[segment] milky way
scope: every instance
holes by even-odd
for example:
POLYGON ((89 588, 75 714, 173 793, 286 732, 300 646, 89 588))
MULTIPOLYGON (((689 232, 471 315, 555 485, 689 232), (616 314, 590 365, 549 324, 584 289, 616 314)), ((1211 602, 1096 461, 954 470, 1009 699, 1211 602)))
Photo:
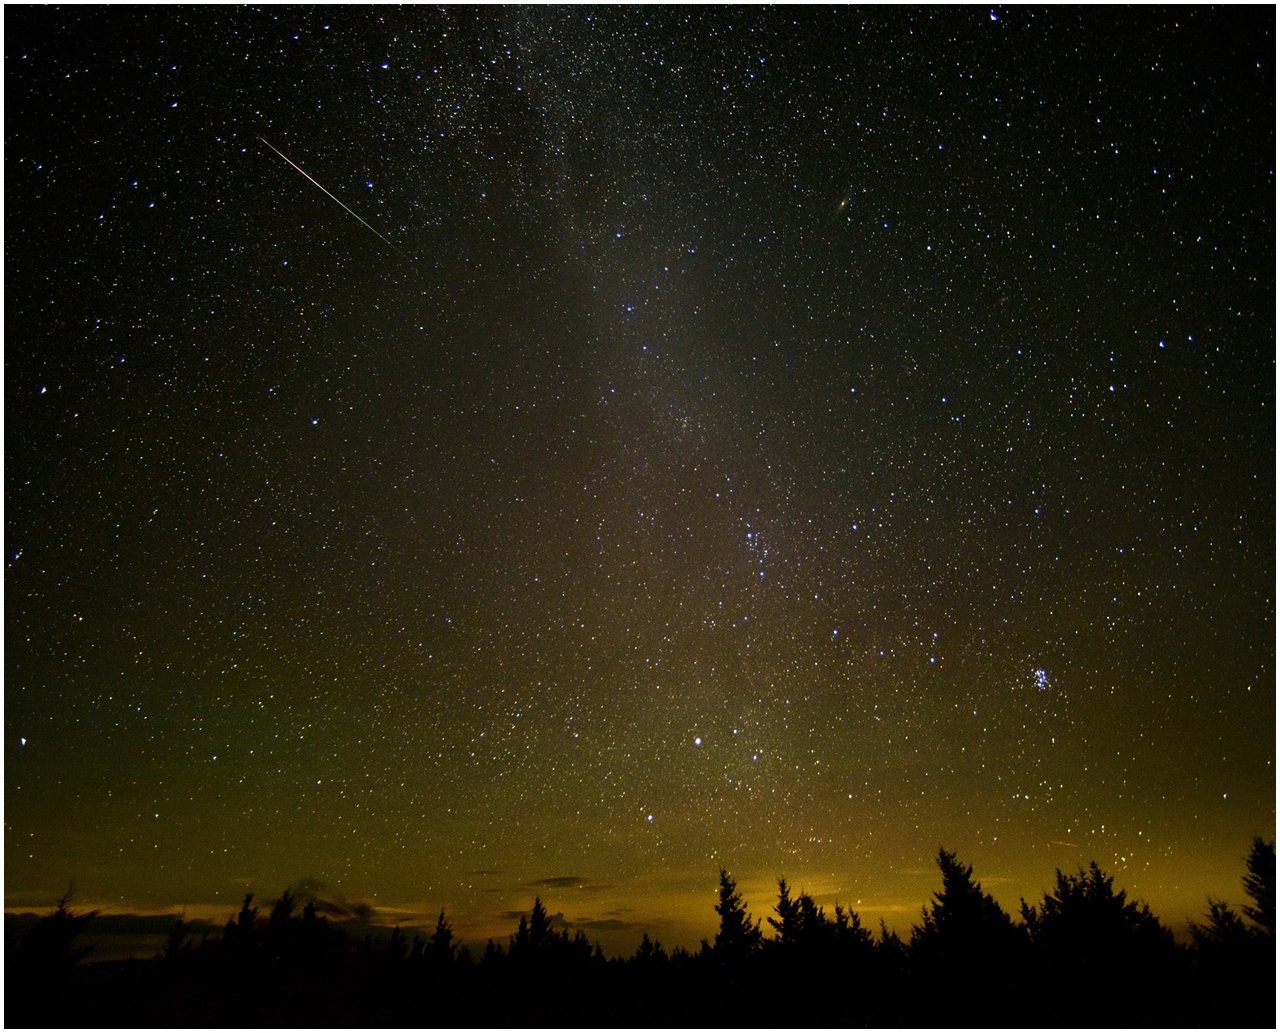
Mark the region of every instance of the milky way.
POLYGON ((631 950, 643 929, 691 947, 713 927, 717 869, 733 870, 755 914, 768 911, 775 877, 907 931, 937 880, 930 859, 945 844, 1010 908, 1092 858, 1174 926, 1202 913, 1206 893, 1235 901, 1251 836, 1275 832, 1274 10, 414 9, 6 9, 6 33, 6 904, 47 905, 73 882, 82 901, 123 911, 200 905, 225 916, 248 888, 268 899, 304 877, 408 922, 446 908, 466 937, 505 936, 535 895, 607 946, 631 950), (262 146, 263 137, 352 206, 372 235, 262 146))

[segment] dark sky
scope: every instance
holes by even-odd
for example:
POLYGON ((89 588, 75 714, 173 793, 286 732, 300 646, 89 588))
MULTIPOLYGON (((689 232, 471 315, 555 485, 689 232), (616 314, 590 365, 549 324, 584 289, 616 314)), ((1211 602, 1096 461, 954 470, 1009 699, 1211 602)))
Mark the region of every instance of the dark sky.
POLYGON ((732 870, 757 916, 770 909, 775 877, 906 931, 938 880, 930 858, 946 844, 1009 909, 1091 858, 1173 925, 1202 913, 1206 893, 1235 901, 1251 836, 1275 834, 1275 10, 376 8, 28 9, 5 8, 5 895, 10 908, 51 903, 73 880, 82 902, 128 911, 183 905, 229 915, 247 887, 268 899, 300 878, 405 917, 448 909, 464 936, 506 935, 535 896, 607 945, 630 950, 643 928, 687 946, 712 930, 717 868, 732 870))

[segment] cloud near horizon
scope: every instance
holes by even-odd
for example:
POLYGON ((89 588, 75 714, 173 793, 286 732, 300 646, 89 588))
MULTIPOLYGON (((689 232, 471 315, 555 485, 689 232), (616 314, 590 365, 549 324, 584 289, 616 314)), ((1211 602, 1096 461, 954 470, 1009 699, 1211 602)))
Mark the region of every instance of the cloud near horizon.
POLYGON ((554 876, 535 880, 522 884, 527 888, 536 888, 540 887, 551 888, 585 888, 590 885, 590 880, 578 875, 568 875, 564 876, 554 876))

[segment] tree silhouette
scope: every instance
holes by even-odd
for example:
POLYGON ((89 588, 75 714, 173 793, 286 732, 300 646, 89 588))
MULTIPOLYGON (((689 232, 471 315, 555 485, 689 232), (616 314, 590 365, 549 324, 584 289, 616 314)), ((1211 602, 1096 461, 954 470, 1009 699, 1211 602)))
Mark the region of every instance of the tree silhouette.
POLYGON ((667 963, 669 959, 660 941, 651 940, 647 932, 642 934, 642 939, 632 960, 637 965, 643 968, 659 967, 667 963))
POLYGON ((1244 913, 1273 939, 1275 935, 1276 893, 1276 870, 1275 841, 1266 842, 1260 837, 1255 837, 1246 864, 1246 874, 1243 878, 1244 889, 1253 902, 1252 906, 1246 905, 1243 909, 1244 913))
POLYGON ((65 975, 73 968, 93 949, 93 945, 76 946, 75 941, 91 921, 98 915, 97 911, 78 912, 71 907, 75 887, 69 887, 67 891, 56 903, 53 911, 39 920, 26 934, 19 949, 20 964, 29 977, 40 979, 65 975))
POLYGON ((1246 862, 1247 913, 1211 898, 1205 918, 1192 926, 1192 946, 1181 950, 1144 903, 1130 899, 1096 863, 1056 877, 1041 899, 1021 905, 1022 925, 1016 925, 951 851, 937 854, 942 884, 925 907, 907 945, 882 922, 876 938, 855 913, 835 904, 832 915, 781 877, 766 941, 729 872, 720 870, 715 942, 695 957, 680 947, 668 953, 646 933, 632 958, 611 960, 537 899, 510 939, 509 953, 492 939, 476 962, 457 942, 444 911, 408 945, 408 932, 349 922, 355 911, 345 905, 332 922, 317 913, 322 904, 287 891, 262 916, 249 893, 221 936, 191 946, 185 918, 174 920, 165 949, 148 961, 83 966, 78 937, 94 914, 74 911, 69 893, 44 917, 13 916, 15 925, 31 922, 26 936, 13 936, 7 959, 7 1025, 80 1028, 86 1026, 620 1026, 1073 1026, 1186 1025, 1272 1028, 1275 1016, 1274 845, 1256 839, 1246 862))
POLYGON ((71 1022, 50 1022, 44 1015, 59 1015, 68 1003, 68 989, 73 985, 79 964, 92 949, 93 945, 78 945, 76 941, 85 928, 98 915, 96 911, 76 911, 71 907, 75 887, 70 887, 57 902, 53 911, 39 919, 23 936, 10 961, 6 988, 11 995, 18 988, 18 1004, 11 1009, 6 995, 5 1025, 10 1026, 69 1025, 71 1022))
POLYGON ((1209 1026, 1270 1028, 1275 1026, 1275 939, 1259 925, 1250 925, 1224 902, 1210 898, 1205 923, 1191 923, 1191 931, 1196 950, 1197 998, 1203 1011, 1197 1016, 1198 1024, 1209 1026))
POLYGON ((547 911, 540 898, 536 897, 529 917, 521 916, 517 930, 510 943, 510 954, 513 959, 529 958, 547 954, 554 946, 557 938, 551 926, 551 921, 547 911))
POLYGON ((270 913, 268 921, 271 927, 279 928, 286 926, 293 915, 296 902, 287 887, 279 899, 275 902, 270 913))
POLYGON ((433 960, 440 965, 448 965, 454 960, 455 944, 451 925, 446 919, 443 907, 437 919, 436 925, 430 941, 430 953, 433 960))
POLYGON ((863 926, 859 914, 854 911, 847 911, 838 903, 834 908, 834 938, 845 952, 853 951, 865 953, 874 949, 874 939, 872 933, 863 926))
POLYGON ((1060 980, 1072 988, 1070 993, 1042 1003, 1055 1020, 1071 1024, 1148 1023, 1155 1021, 1153 1010, 1163 1008, 1174 988, 1167 981, 1178 960, 1171 933, 1160 924, 1145 903, 1129 900, 1124 890, 1115 890, 1113 877, 1104 873, 1095 861, 1071 875, 1057 870, 1054 888, 1046 892, 1038 908, 1023 901, 1021 911, 1041 978, 1060 980))
POLYGON ((1023 936, 1010 917, 973 877, 973 866, 962 864, 953 853, 941 848, 936 859, 944 884, 929 906, 922 909, 922 924, 913 928, 909 954, 917 975, 936 986, 931 1015, 948 1015, 954 1022, 977 1023, 993 1012, 997 998, 1010 999, 1018 980, 1018 962, 1023 936))
POLYGON ((1072 876, 1057 870, 1055 887, 1046 893, 1039 908, 1022 902, 1021 910, 1032 944, 1050 953, 1055 964, 1109 968, 1136 951, 1167 948, 1172 942, 1171 934, 1161 926, 1146 904, 1128 900, 1125 890, 1115 890, 1113 877, 1106 875, 1095 861, 1072 876))
POLYGON ((883 918, 880 919, 880 935, 876 945, 879 952, 898 955, 905 959, 906 955, 906 947, 895 930, 889 930, 883 918))
POLYGON ((1190 922, 1190 929, 1195 943, 1204 958, 1214 953, 1236 957, 1249 947, 1254 933, 1226 902, 1209 898, 1205 924, 1190 922))
POLYGON ((940 954, 955 960, 971 955, 974 950, 1004 952, 1017 943, 1017 931, 1010 917, 973 877, 973 868, 958 861, 954 853, 940 848, 937 859, 943 882, 942 890, 934 895, 932 904, 922 910, 922 924, 913 928, 912 946, 917 953, 940 954))
POLYGON ((536 898, 531 912, 528 929, 530 946, 534 951, 543 950, 549 945, 552 939, 552 931, 548 913, 540 898, 536 898))
POLYGON ((491 938, 486 941, 481 957, 480 965, 484 968, 491 971, 497 970, 502 966, 505 956, 504 948, 491 938))
POLYGON ((806 892, 793 899, 785 879, 779 878, 779 900, 775 906, 776 917, 766 919, 777 935, 769 944, 776 951, 780 950, 784 956, 794 957, 812 966, 822 959, 847 963, 858 959, 866 961, 873 949, 873 940, 870 933, 864 928, 858 915, 836 904, 834 919, 828 918, 824 910, 806 892))
POLYGON ((258 913, 258 908, 251 905, 255 895, 250 891, 244 898, 241 909, 235 917, 228 920, 224 933, 224 945, 230 947, 247 947, 253 942, 258 913))
POLYGON ((530 947, 529 923, 525 915, 521 915, 517 929, 513 935, 509 945, 512 956, 522 956, 528 954, 530 947))
MULTIPOLYGON (((878 983, 877 989, 881 999, 879 1003, 883 1008, 888 1002, 885 998, 894 1002, 901 992, 909 973, 909 950, 895 930, 889 930, 882 917, 879 927, 879 936, 874 945, 874 973, 878 983)), ((901 1022, 901 1016, 893 1016, 892 1020, 885 1021, 886 1026, 891 1021, 901 1022)))
POLYGON ((789 887, 784 877, 778 879, 779 895, 775 910, 778 917, 768 917, 767 921, 777 935, 775 941, 778 945, 794 946, 799 938, 801 917, 799 903, 791 899, 789 887))
POLYGON ((407 957, 410 949, 406 943, 404 935, 398 923, 394 928, 390 938, 385 947, 385 952, 388 958, 397 962, 407 957))
POLYGON ((726 962, 738 962, 750 957, 757 951, 761 943, 760 923, 752 921, 734 881, 725 869, 719 871, 719 898, 714 910, 720 918, 720 925, 715 937, 713 949, 716 958, 726 962))
POLYGON ((167 934, 165 946, 159 956, 164 960, 173 964, 189 951, 190 945, 188 940, 190 924, 185 920, 185 913, 176 917, 167 934))

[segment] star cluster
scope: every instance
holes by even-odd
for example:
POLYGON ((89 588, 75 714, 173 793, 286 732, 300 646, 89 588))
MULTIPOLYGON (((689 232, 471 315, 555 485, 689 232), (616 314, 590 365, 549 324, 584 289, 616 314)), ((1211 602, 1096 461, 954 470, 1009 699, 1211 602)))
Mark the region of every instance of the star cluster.
POLYGON ((931 887, 938 843, 958 851, 1009 906, 1044 889, 1055 868, 1096 860, 1172 923, 1199 913, 1205 893, 1233 899, 1250 836, 1275 833, 1274 12, 1268 10, 413 8, 6 10, 6 897, 11 906, 54 900, 72 879, 87 898, 127 909, 203 901, 224 908, 308 876, 399 915, 449 908, 460 931, 478 936, 539 891, 571 921, 628 945, 644 926, 691 945, 709 928, 717 867, 734 869, 758 913, 776 874, 906 929, 931 887))

